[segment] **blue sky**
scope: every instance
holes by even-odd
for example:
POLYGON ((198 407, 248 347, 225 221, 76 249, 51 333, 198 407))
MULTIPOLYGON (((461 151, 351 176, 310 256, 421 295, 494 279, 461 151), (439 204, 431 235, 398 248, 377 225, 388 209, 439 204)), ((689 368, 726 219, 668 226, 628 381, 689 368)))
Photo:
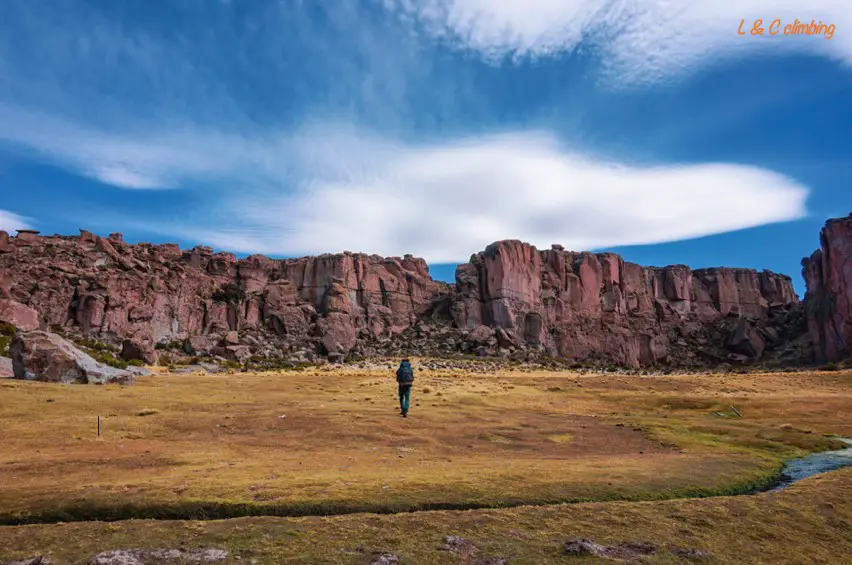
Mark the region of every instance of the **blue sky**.
POLYGON ((667 2, 660 0, 340 0, 322 3, 307 0, 4 0, 0 12, 0 229, 34 228, 46 233, 123 231, 127 240, 209 245, 241 254, 261 252, 278 258, 347 250, 389 255, 416 254, 429 260, 435 277, 451 281, 454 265, 498 239, 522 239, 544 248, 555 242, 576 250, 613 250, 640 264, 767 268, 791 275, 801 295, 800 259, 818 246, 818 232, 826 218, 852 213, 852 4, 844 0, 768 0, 667 2), (748 28, 757 19, 834 23, 834 36, 738 36, 741 18, 748 28))

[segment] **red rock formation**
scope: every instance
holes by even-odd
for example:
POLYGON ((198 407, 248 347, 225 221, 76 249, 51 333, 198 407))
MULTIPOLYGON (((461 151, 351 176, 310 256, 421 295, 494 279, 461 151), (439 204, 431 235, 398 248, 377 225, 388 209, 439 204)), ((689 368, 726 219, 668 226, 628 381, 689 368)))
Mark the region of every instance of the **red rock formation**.
MULTIPOLYGON (((483 324, 513 331, 528 343, 562 356, 582 359, 602 355, 633 366, 649 364, 665 359, 670 341, 668 329, 677 328, 680 334, 687 334, 727 316, 741 316, 757 320, 766 320, 772 307, 796 305, 797 300, 789 277, 768 272, 721 268, 691 271, 688 267, 679 265, 662 268, 645 268, 626 262, 617 255, 567 252, 558 246, 542 252, 521 241, 502 241, 491 245, 457 270, 457 298, 452 312, 458 327, 473 329, 483 324)), ((760 338, 742 328, 735 344, 754 343, 760 338)), ((761 343, 748 349, 758 358, 764 350, 761 343)))
MULTIPOLYGON (((253 256, 238 261, 231 253, 215 253, 208 247, 199 246, 183 253, 176 245, 125 244, 120 234, 113 234, 106 240, 82 229, 80 237, 36 236, 10 238, 8 252, 0 255, 0 289, 6 289, 11 298, 34 309, 45 327, 77 328, 86 336, 121 342, 128 339, 127 357, 152 359, 152 345, 206 335, 222 337, 230 332, 245 329, 265 330, 279 337, 284 350, 313 342, 329 353, 347 354, 359 339, 395 335, 408 328, 432 307, 436 297, 448 294, 448 285, 431 280, 425 261, 413 257, 389 258, 348 253, 282 260, 253 256)), ((214 347, 188 343, 189 350, 211 351, 214 347)), ((229 354, 245 357, 244 349, 229 354)))
MULTIPOLYGON (((458 326, 453 335, 437 332, 449 349, 490 353, 526 348, 577 359, 604 359, 635 365, 664 362, 683 336, 694 335, 729 317, 765 321, 773 309, 797 304, 790 279, 773 273, 721 268, 692 271, 684 265, 649 269, 625 262, 618 255, 569 252, 558 246, 544 252, 519 241, 496 242, 457 269, 455 287, 431 280, 424 260, 407 255, 397 259, 348 252, 277 261, 257 255, 242 259, 201 246, 182 252, 177 245, 126 244, 119 233, 104 239, 82 229, 79 237, 39 236, 10 238, 0 258, 0 295, 36 310, 41 328, 62 329, 123 346, 125 358, 155 359, 154 345, 173 346, 190 355, 216 355, 242 361, 251 355, 303 357, 311 349, 338 359, 353 351, 365 351, 413 332, 420 336, 431 334, 427 322, 458 326)), ((735 347, 759 355, 762 327, 743 328, 735 347)))
POLYGON ((829 219, 820 233, 821 248, 802 261, 803 270, 806 286, 805 304, 809 328, 814 343, 816 359, 820 362, 840 360, 852 354, 852 214, 848 218, 829 219))

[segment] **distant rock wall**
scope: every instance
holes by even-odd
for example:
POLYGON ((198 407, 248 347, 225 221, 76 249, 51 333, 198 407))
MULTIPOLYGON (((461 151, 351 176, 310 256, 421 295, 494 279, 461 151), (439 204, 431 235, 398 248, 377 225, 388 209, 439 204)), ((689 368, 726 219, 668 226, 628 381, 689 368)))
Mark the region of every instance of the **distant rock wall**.
POLYGON ((669 351, 671 329, 678 335, 689 334, 724 317, 738 317, 759 322, 767 320, 772 310, 795 307, 798 303, 790 277, 765 271, 722 268, 694 270, 680 264, 663 268, 643 267, 625 261, 614 253, 565 252, 559 245, 543 252, 521 241, 502 241, 493 244, 457 269, 456 298, 451 312, 458 327, 473 329, 480 325, 501 328, 509 337, 539 346, 555 355, 580 359, 600 355, 635 367, 665 361, 669 351))
POLYGON ((808 258, 802 260, 803 272, 807 289, 805 303, 809 329, 814 344, 816 357, 819 362, 837 361, 852 355, 852 216, 845 218, 841 218, 828 220, 820 234, 821 247, 808 258))
POLYGON ((431 280, 425 260, 412 257, 390 258, 348 253, 276 261, 257 255, 240 260, 230 253, 214 253, 210 247, 199 246, 183 252, 176 245, 126 244, 119 233, 104 239, 82 229, 80 237, 9 237, 0 231, 0 286, 0 293, 37 311, 43 328, 78 327, 84 335, 151 344, 210 334, 225 336, 228 332, 260 328, 277 336, 277 347, 292 348, 309 339, 318 343, 329 353, 348 352, 358 339, 396 334, 414 324, 420 316, 427 315, 437 299, 448 294, 448 285, 431 280))
POLYGON ((525 349, 575 359, 603 359, 635 366, 666 363, 677 347, 704 347, 705 337, 687 340, 727 319, 741 325, 725 329, 731 352, 759 359, 766 344, 786 340, 783 331, 763 327, 775 313, 799 307, 790 278, 769 272, 724 268, 696 270, 680 265, 652 269, 627 262, 617 255, 569 252, 557 246, 543 252, 521 241, 497 241, 457 269, 455 286, 431 280, 425 260, 410 256, 386 258, 349 252, 275 261, 259 254, 242 259, 201 246, 183 252, 176 244, 126 244, 118 232, 105 239, 82 229, 79 236, 44 236, 26 232, 12 238, 0 231, 0 307, 26 321, 28 329, 65 330, 121 345, 122 357, 153 360, 153 345, 181 341, 187 354, 210 354, 240 361, 250 356, 284 356, 308 350, 337 359, 353 351, 371 351, 365 344, 382 343, 410 334, 451 343, 456 350, 489 354, 525 349), (456 333, 431 331, 430 326, 440 326, 456 333))

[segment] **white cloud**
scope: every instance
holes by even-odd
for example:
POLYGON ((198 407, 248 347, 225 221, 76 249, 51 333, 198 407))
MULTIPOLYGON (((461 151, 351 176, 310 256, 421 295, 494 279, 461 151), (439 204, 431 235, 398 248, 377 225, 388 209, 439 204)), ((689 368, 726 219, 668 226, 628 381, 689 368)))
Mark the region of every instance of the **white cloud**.
MULTIPOLYGON (((145 133, 144 129, 133 134, 115 133, 81 125, 51 115, 0 103, 0 142, 34 151, 34 155, 109 185, 127 189, 162 189, 179 187, 184 180, 207 180, 236 175, 239 168, 254 160, 254 167, 246 167, 245 173, 266 167, 261 157, 251 158, 254 146, 239 136, 225 136, 192 128, 174 128, 173 133, 145 133)), ((254 140, 265 145, 269 145, 267 141, 254 140)))
POLYGON ((416 19, 430 35, 452 40, 456 45, 477 51, 491 61, 506 56, 541 56, 573 51, 581 46, 594 46, 603 58, 607 78, 621 84, 646 83, 673 76, 728 55, 760 50, 764 52, 799 50, 829 57, 852 64, 852 2, 840 0, 698 0, 679 2, 661 0, 387 0, 386 4, 398 10, 407 20, 416 19), (783 26, 798 19, 809 23, 813 20, 837 27, 831 40, 821 36, 783 36, 783 26), (765 29, 776 17, 782 20, 781 34, 772 38, 766 30, 764 37, 737 35, 741 19, 746 20, 745 31, 758 18, 763 20, 765 29))
POLYGON ((0 230, 5 231, 10 234, 14 235, 16 229, 30 229, 31 227, 25 218, 11 212, 0 209, 0 230))
POLYGON ((576 250, 683 240, 803 217, 808 190, 781 175, 763 169, 729 164, 711 164, 674 167, 629 167, 590 158, 566 150, 546 133, 507 134, 420 147, 325 129, 298 135, 304 182, 298 192, 286 196, 272 190, 226 198, 219 209, 220 224, 214 216, 206 227, 170 226, 166 231, 237 252, 298 255, 347 250, 388 255, 412 253, 433 262, 460 262, 497 239, 522 239, 544 248, 555 242, 576 250))
POLYGON ((44 155, 103 182, 126 188, 159 188, 187 184, 204 185, 203 202, 179 215, 179 223, 163 224, 163 218, 125 218, 128 227, 157 231, 238 252, 297 255, 347 250, 390 255, 413 253, 433 262, 459 262, 498 239, 522 239, 543 247, 557 242, 576 250, 683 240, 803 217, 807 189, 769 170, 730 164, 710 164, 664 167, 639 167, 613 163, 568 149, 546 132, 519 132, 438 142, 430 145, 412 145, 339 124, 310 125, 291 133, 249 137, 183 129, 168 135, 145 135, 131 139, 24 112, 13 112, 0 130, 0 138, 36 149, 44 155))

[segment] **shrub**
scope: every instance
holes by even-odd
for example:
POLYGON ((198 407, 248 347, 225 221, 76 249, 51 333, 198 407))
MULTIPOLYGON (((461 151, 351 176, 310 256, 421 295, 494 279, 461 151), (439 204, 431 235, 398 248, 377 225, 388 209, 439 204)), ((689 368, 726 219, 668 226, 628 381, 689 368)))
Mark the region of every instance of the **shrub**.
POLYGON ((101 350, 91 350, 86 352, 97 361, 112 367, 120 369, 126 369, 129 364, 127 361, 117 358, 110 352, 101 350))
POLYGON ((234 283, 225 283, 217 290, 213 292, 212 299, 217 302, 232 304, 237 304, 245 300, 245 294, 244 290, 234 283))
POLYGON ((15 326, 4 323, 0 323, 0 356, 9 356, 9 348, 12 339, 17 331, 15 326))

